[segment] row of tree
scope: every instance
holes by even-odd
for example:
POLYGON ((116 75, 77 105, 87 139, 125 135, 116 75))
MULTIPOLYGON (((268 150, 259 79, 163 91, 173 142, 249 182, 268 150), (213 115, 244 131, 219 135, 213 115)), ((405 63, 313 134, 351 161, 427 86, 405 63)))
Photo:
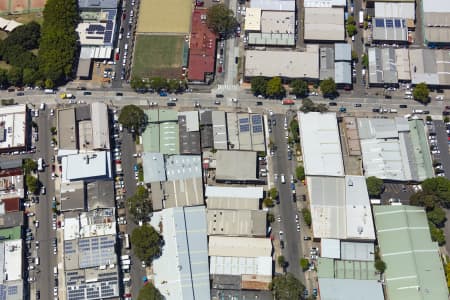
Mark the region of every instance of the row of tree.
POLYGON ((127 199, 127 204, 129 213, 133 216, 135 223, 141 222, 145 222, 149 220, 149 216, 152 211, 152 203, 149 197, 149 194, 147 190, 144 186, 137 186, 136 193, 127 199))
POLYGON ((158 92, 164 90, 173 93, 183 92, 187 87, 187 82, 176 79, 167 79, 160 77, 154 77, 149 80, 145 80, 138 76, 134 76, 130 82, 130 86, 138 92, 142 91, 146 91, 150 89, 158 92))

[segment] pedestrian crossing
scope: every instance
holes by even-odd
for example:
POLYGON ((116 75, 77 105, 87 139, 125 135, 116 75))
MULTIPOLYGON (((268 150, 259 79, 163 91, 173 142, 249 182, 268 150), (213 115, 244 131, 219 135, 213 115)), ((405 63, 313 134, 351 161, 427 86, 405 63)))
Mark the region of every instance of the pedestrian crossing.
POLYGON ((219 84, 217 89, 220 91, 224 91, 225 90, 230 91, 228 90, 236 91, 240 89, 240 86, 236 84, 219 84))

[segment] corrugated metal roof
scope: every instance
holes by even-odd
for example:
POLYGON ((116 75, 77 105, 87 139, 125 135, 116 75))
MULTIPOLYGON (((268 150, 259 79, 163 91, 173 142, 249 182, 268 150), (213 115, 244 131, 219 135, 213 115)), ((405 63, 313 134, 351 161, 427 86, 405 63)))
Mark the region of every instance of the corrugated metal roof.
POLYGON ((347 260, 368 261, 373 262, 374 260, 375 248, 374 243, 352 242, 347 242, 341 241, 341 260, 347 260))
POLYGON ((273 261, 271 256, 257 257, 241 257, 219 256, 210 256, 210 274, 215 275, 217 274, 222 275, 255 275, 272 276, 273 273, 272 270, 273 261))
POLYGON ((321 257, 330 258, 340 259, 341 255, 340 254, 340 240, 338 239, 333 239, 323 238, 325 239, 321 239, 321 254, 320 252, 321 257))
POLYGON ((395 2, 397 3, 380 2, 376 1, 375 4, 375 17, 380 18, 392 18, 415 19, 415 2, 407 3, 401 3, 395 2))
POLYGON ((351 71, 352 67, 350 62, 340 61, 342 62, 335 62, 335 66, 334 68, 335 74, 334 79, 335 77, 335 83, 338 84, 352 84, 352 75, 351 71))
POLYGON ((272 244, 270 238, 258 238, 236 237, 214 236, 209 236, 209 256, 218 256, 241 257, 271 257, 272 251, 272 244))
POLYGON ((253 8, 261 8, 261 10, 282 11, 295 11, 296 7, 296 2, 293 0, 252 0, 250 3, 250 7, 253 8))
POLYGON ((414 300, 448 300, 448 291, 438 247, 436 243, 431 241, 428 222, 424 209, 420 207, 406 206, 374 206, 374 214, 377 230, 378 242, 380 247, 381 257, 387 266, 386 270, 384 274, 386 282, 387 294, 390 300, 401 300, 405 299, 414 300))
POLYGON ((383 287, 380 281, 374 280, 365 280, 343 279, 319 278, 320 299, 325 300, 344 300, 353 299, 376 300, 384 300, 383 287))
POLYGON ((144 178, 144 183, 161 182, 166 181, 166 176, 164 159, 163 154, 159 153, 144 152, 142 155, 143 164, 144 178))
POLYGON ((104 149, 110 149, 109 123, 108 114, 108 110, 106 104, 98 102, 91 103, 91 115, 92 129, 93 143, 92 148, 97 150, 104 149))
POLYGON ((351 45, 347 43, 336 43, 334 48, 335 52, 335 61, 351 61, 351 45))

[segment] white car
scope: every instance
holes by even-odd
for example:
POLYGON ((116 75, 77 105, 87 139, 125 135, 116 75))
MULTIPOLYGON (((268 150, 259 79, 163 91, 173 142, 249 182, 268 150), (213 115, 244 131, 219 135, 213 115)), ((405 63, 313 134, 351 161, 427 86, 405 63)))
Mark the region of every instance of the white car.
POLYGON ((36 220, 35 223, 34 223, 36 228, 40 227, 39 226, 39 220, 36 220))
POLYGON ((444 96, 442 95, 438 95, 434 98, 439 101, 443 101, 444 100, 444 96))
POLYGON ((58 288, 56 285, 53 290, 53 294, 54 296, 58 296, 58 288))

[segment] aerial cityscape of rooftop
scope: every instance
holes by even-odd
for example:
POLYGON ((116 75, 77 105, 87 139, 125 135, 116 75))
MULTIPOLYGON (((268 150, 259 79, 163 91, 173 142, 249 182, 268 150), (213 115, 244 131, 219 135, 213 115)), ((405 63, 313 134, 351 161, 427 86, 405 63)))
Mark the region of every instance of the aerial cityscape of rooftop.
POLYGON ((450 295, 450 222, 450 17, 450 0, 125 0, 0 0, 0 269, 0 300, 243 300, 248 299, 271 300, 448 300, 450 295))

